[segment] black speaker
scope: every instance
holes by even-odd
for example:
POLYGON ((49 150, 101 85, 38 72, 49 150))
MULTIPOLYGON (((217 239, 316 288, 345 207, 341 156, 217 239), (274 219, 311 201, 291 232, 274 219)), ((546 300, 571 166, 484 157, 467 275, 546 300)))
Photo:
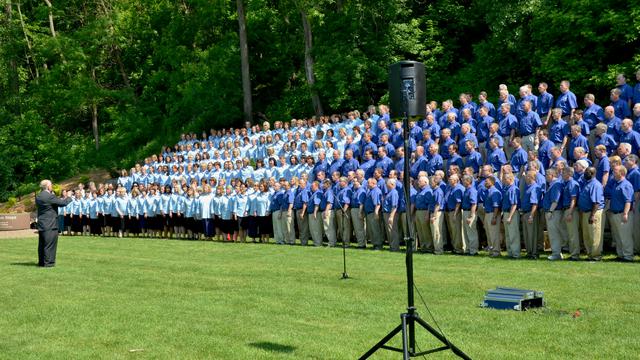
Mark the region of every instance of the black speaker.
POLYGON ((426 115, 426 87, 425 68, 423 63, 412 61, 400 61, 389 66, 389 86, 390 110, 392 118, 399 118, 404 116, 406 111, 407 117, 419 117, 424 118, 426 115))

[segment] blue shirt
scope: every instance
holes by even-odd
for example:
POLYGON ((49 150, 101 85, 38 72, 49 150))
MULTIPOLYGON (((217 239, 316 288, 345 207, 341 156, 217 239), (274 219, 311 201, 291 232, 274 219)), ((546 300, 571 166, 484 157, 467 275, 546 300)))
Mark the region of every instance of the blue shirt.
POLYGON ((385 157, 376 161, 374 171, 376 167, 377 168, 381 168, 383 171, 383 177, 388 177, 389 172, 392 168, 393 162, 389 157, 385 156, 385 157))
POLYGON ((637 82, 633 89, 633 97, 632 104, 640 103, 640 82, 637 82))
POLYGON ((592 179, 586 183, 580 190, 578 198, 578 207, 580 211, 586 212, 590 212, 594 204, 598 204, 598 209, 604 209, 604 202, 603 187, 601 183, 595 179, 592 179))
POLYGON ((480 153, 476 151, 474 151, 466 157, 465 162, 465 166, 468 167, 472 167, 474 171, 474 173, 478 173, 479 170, 482 165, 484 165, 484 162, 480 153))
POLYGON ((570 128, 566 121, 560 119, 556 121, 551 121, 550 125, 548 129, 549 133, 549 140, 556 144, 562 144, 564 138, 570 134, 570 128))
POLYGON ((604 121, 604 113, 602 107, 594 103, 590 106, 585 109, 583 113, 583 118, 589 125, 590 130, 594 129, 597 123, 604 121))
POLYGON ((561 194, 560 208, 565 209, 569 208, 572 198, 577 198, 579 194, 579 184, 575 179, 571 178, 571 179, 563 181, 562 196, 561 194))
POLYGON ((338 203, 341 208, 345 205, 350 205, 351 203, 351 198, 352 192, 353 192, 349 186, 345 186, 347 187, 340 189, 336 198, 338 203))
POLYGON ((361 186, 357 189, 352 191, 351 194, 351 200, 350 200, 352 209, 353 208, 357 208, 364 204, 367 193, 364 186, 361 186))
POLYGON ((533 206, 539 204, 541 198, 541 194, 540 187, 536 182, 530 185, 526 185, 523 193, 521 199, 521 210, 526 213, 530 212, 533 206))
POLYGON ((470 132, 466 133, 468 134, 464 135, 460 134, 460 138, 458 144, 459 152, 460 156, 464 157, 468 155, 468 152, 466 148, 466 142, 468 141, 472 141, 474 145, 474 148, 478 149, 478 141, 475 135, 470 132))
POLYGON ((424 169, 428 174, 430 176, 434 175, 436 170, 443 170, 443 159, 441 155, 439 154, 435 154, 428 160, 424 169))
POLYGON ((631 145, 633 154, 637 154, 640 149, 640 135, 637 131, 631 130, 627 132, 620 130, 619 143, 627 143, 631 145))
POLYGON ((537 112, 539 116, 546 116, 549 112, 552 107, 553 107, 554 99, 553 95, 547 92, 543 93, 538 96, 536 113, 537 112))
POLYGON ((323 195, 321 199, 320 208, 321 212, 322 211, 328 210, 327 209, 330 204, 333 208, 333 205, 335 201, 335 196, 333 190, 330 188, 323 190, 323 195))
POLYGON ((502 166, 503 165, 507 163, 506 156, 503 150, 499 148, 494 148, 496 149, 492 150, 490 155, 489 156, 487 163, 492 166, 494 172, 496 172, 500 170, 502 166))
POLYGON ((601 158, 598 161, 596 168, 596 178, 601 184, 605 173, 609 174, 611 170, 610 165, 610 163, 608 158, 606 155, 601 158))
POLYGON ((617 142, 619 141, 621 124, 621 119, 615 116, 613 118, 607 119, 605 118, 604 122, 607 126, 607 134, 611 135, 615 140, 617 142))
POLYGON ((518 123, 518 129, 520 136, 526 136, 535 133, 537 128, 541 126, 542 124, 541 120, 538 114, 534 111, 530 111, 522 116, 518 123))
POLYGON ((576 147, 582 147, 588 154, 589 150, 589 144, 587 138, 581 134, 580 134, 576 137, 570 137, 568 144, 568 154, 569 158, 573 160, 573 152, 576 147))
POLYGON ((436 204, 437 205, 438 205, 440 211, 444 210, 444 194, 441 188, 439 187, 435 187, 437 188, 432 188, 431 196, 428 196, 428 205, 429 203, 428 210, 431 212, 435 211, 436 204))
POLYGON ((519 148, 513 152, 510 163, 513 169, 514 173, 518 173, 525 166, 526 166, 528 159, 528 155, 526 151, 521 147, 519 148))
POLYGON ((365 213, 369 214, 375 212, 375 207, 382 204, 382 192, 377 186, 372 189, 368 190, 366 195, 364 205, 364 209, 365 213))
POLYGON ((432 189, 427 184, 426 186, 418 191, 415 198, 415 206, 417 210, 427 210, 429 205, 428 203, 429 197, 432 197, 432 189))
POLYGON ((603 133, 600 137, 596 136, 594 143, 594 147, 600 145, 604 145, 607 149, 607 155, 609 155, 613 154, 616 150, 618 145, 616 140, 615 140, 613 136, 607 133, 603 133))
POLYGON ((470 186, 466 188, 463 194, 463 196, 461 206, 462 210, 470 210, 472 205, 474 205, 478 203, 478 193, 474 186, 470 186))
POLYGON ((384 198, 382 207, 382 211, 385 213, 389 213, 394 209, 398 209, 399 197, 397 190, 395 188, 390 190, 384 198))
POLYGON ((633 207, 633 200, 634 190, 632 184, 626 179, 619 181, 613 179, 609 181, 615 182, 611 195, 610 210, 614 213, 620 213, 624 211, 625 204, 630 202, 633 207))
POLYGON ((546 190, 543 198, 543 202, 542 206, 545 211, 549 211, 553 203, 557 203, 556 209, 561 208, 560 201, 562 193, 563 185, 562 181, 558 179, 554 179, 548 186, 547 190, 546 190))
POLYGON ((494 185, 488 189, 484 197, 484 208, 487 213, 492 212, 496 209, 500 209, 502 205, 502 193, 494 185))
POLYGON ((448 149, 450 145, 455 144, 455 142, 450 136, 449 138, 440 140, 440 155, 441 155, 443 159, 449 159, 450 157, 449 151, 448 149))
POLYGON ((577 100, 575 94, 570 91, 566 91, 565 93, 561 93, 556 100, 556 107, 562 109, 562 115, 565 116, 570 115, 572 110, 577 108, 577 100))
POLYGON ((350 170, 355 172, 360 166, 359 162, 354 158, 349 159, 351 160, 344 160, 344 161, 341 168, 341 175, 343 176, 347 176, 350 170))
POLYGON ((320 208, 317 210, 321 211, 324 210, 320 206, 322 202, 323 197, 323 193, 322 190, 318 190, 314 192, 313 192, 310 199, 310 204, 307 208, 307 213, 310 214, 314 213, 315 207, 317 206, 320 208))
POLYGON ((303 188, 298 187, 296 191, 293 204, 294 204, 293 208, 297 210, 302 209, 303 205, 309 203, 309 202, 311 195, 310 189, 309 187, 303 188))
POLYGON ((444 196, 445 198, 445 209, 443 210, 450 211, 454 211, 456 206, 457 205, 462 203, 462 201, 465 189, 461 184, 456 184, 455 187, 447 186, 444 196))
POLYGON ((476 133, 478 141, 480 142, 484 142, 489 136, 489 126, 496 121, 493 117, 487 115, 487 116, 483 117, 479 117, 476 129, 476 133))
POLYGON ((511 133, 511 131, 518 128, 518 122, 515 116, 509 113, 506 117, 502 118, 499 122, 499 127, 498 134, 502 136, 503 137, 510 137, 511 133))
POLYGON ((514 183, 507 188, 503 188, 502 201, 502 212, 510 212, 511 206, 515 205, 518 206, 520 199, 520 192, 518 186, 514 183))
POLYGON ((631 111, 628 104, 628 101, 621 98, 620 98, 616 101, 611 103, 611 106, 613 106, 615 111, 615 116, 619 118, 627 118, 631 116, 631 111))

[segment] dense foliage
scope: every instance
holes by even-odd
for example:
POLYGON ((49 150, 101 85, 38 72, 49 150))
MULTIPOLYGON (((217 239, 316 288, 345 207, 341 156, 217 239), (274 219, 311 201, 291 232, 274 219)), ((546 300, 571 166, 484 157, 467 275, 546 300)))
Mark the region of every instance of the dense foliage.
MULTIPOLYGON (((221 0, 0 0, 3 6, 0 27, 0 200, 22 185, 45 177, 60 178, 92 166, 113 168, 126 165, 172 141, 180 131, 237 125, 243 118, 237 3, 221 0)), ((463 91, 496 93, 497 83, 516 85, 543 80, 555 87, 562 78, 570 79, 576 93, 595 92, 603 101, 617 71, 631 73, 640 63, 640 7, 636 1, 542 0, 497 1, 483 0, 386 1, 382 0, 244 0, 253 104, 252 118, 273 120, 314 115, 311 94, 318 94, 325 113, 340 112, 385 100, 387 65, 403 58, 425 62, 428 72, 428 97, 441 100, 463 91), (315 83, 310 89, 305 72, 305 16, 313 39, 311 53, 314 63, 315 83)))

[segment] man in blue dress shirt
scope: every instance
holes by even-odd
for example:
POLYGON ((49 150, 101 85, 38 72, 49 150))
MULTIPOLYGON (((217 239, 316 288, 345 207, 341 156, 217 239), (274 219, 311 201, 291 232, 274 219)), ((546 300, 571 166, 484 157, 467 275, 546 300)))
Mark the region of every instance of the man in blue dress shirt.
POLYGON ((486 194, 484 196, 483 208, 485 213, 483 222, 486 233, 487 240, 491 257, 495 257, 500 256, 501 245, 500 222, 502 203, 502 192, 495 187, 495 178, 492 176, 485 178, 484 185, 487 190, 486 194))
POLYGON ((519 230, 520 216, 518 211, 520 199, 520 191, 518 187, 515 183, 515 179, 513 173, 506 173, 503 177, 502 206, 502 217, 505 233, 505 240, 508 256, 514 258, 520 258, 520 234, 519 230))
POLYGON ((602 107, 595 103, 595 96, 592 94, 586 94, 584 98, 585 110, 584 108, 583 117, 584 121, 589 125, 590 133, 589 140, 592 147, 595 138, 594 129, 596 125, 604 120, 604 111, 602 107))
POLYGON ((633 224, 633 231, 634 253, 640 253, 640 178, 640 170, 638 166, 638 156, 631 154, 625 158, 624 165, 627 169, 627 174, 626 179, 632 184, 634 191, 634 200, 633 215, 634 219, 633 224))
POLYGON ((536 181, 538 171, 532 170, 526 173, 525 178, 525 186, 521 196, 521 217, 523 236, 528 259, 536 259, 539 257, 537 244, 539 236, 538 234, 540 225, 538 213, 539 209, 540 201, 542 198, 542 192, 540 187, 536 181))
POLYGON ((619 261, 633 261, 634 244, 633 243, 633 212, 631 211, 634 203, 634 191, 633 186, 626 178, 627 170, 622 164, 614 167, 613 171, 615 184, 612 190, 609 210, 611 213, 610 222, 612 234, 618 240, 616 243, 616 250, 619 261))
POLYGON ((563 185, 562 181, 558 178, 557 171, 553 168, 546 170, 547 187, 543 199, 542 206, 545 213, 545 217, 552 253, 548 258, 550 260, 562 260, 562 244, 567 237, 566 226, 562 225, 563 213, 562 208, 560 204, 563 185))
POLYGON ((574 149, 580 147, 588 151, 589 147, 588 139, 581 133, 581 129, 579 125, 572 125, 571 128, 571 136, 568 142, 568 148, 567 153, 569 161, 569 165, 580 159, 574 159, 574 149))
POLYGON ((512 146, 514 150, 513 154, 512 154, 510 163, 513 169, 513 171, 518 177, 524 173, 525 168, 528 161, 528 156, 527 151, 525 151, 521 145, 522 141, 518 136, 512 140, 512 146))
POLYGON ((564 209, 563 218, 567 231, 570 256, 569 260, 579 260, 580 250, 579 217, 577 209, 577 201, 580 188, 578 183, 574 178, 574 169, 570 167, 566 167, 562 171, 563 184, 560 205, 564 209))
POLYGON ((451 240, 453 248, 453 252, 456 254, 463 254, 465 247, 462 241, 462 224, 461 205, 465 189, 459 182, 459 176, 454 174, 449 177, 449 183, 444 194, 446 218, 449 237, 451 240))
POLYGON ((637 82, 633 89, 633 93, 632 104, 635 104, 633 105, 640 103, 640 71, 639 69, 636 73, 636 78, 637 82))
POLYGON ((500 108, 501 113, 498 116, 498 121, 499 129, 498 134, 507 142, 507 146, 505 148, 505 152, 508 158, 513 151, 512 147, 509 145, 511 141, 515 136, 517 127, 518 127, 518 122, 515 116, 510 112, 511 106, 507 103, 503 103, 500 108))
POLYGON ((611 102, 610 106, 614 107, 616 117, 623 119, 631 116, 631 110, 630 112, 631 107, 629 106, 629 102, 621 97, 621 91, 617 88, 613 88, 610 93, 610 98, 611 102))
POLYGON ((357 248, 362 249, 366 248, 365 216, 366 216, 364 209, 364 204, 366 196, 366 180, 363 185, 359 179, 352 180, 353 188, 351 193, 350 206, 351 217, 352 225, 357 242, 357 248))
POLYGON ((593 261, 597 261, 601 260, 603 237, 603 212, 604 206, 603 185, 595 178, 596 168, 590 167, 585 170, 584 179, 586 184, 581 188, 578 198, 578 207, 581 215, 581 226, 584 246, 589 260, 593 261))
POLYGON ((381 208, 383 200, 382 192, 378 186, 377 181, 373 178, 369 178, 367 184, 368 190, 365 198, 364 207, 364 211, 366 215, 366 227, 367 237, 371 242, 376 250, 381 250, 383 245, 384 238, 383 231, 381 224, 381 208))
POLYGON ((620 98, 626 102, 630 108, 631 107, 634 93, 634 89, 627 83, 626 78, 624 74, 618 74, 616 77, 616 87, 620 92, 620 98))
POLYGON ((417 233, 417 240, 421 251, 433 251, 433 243, 431 234, 428 210, 428 203, 429 199, 432 195, 432 191, 427 176, 420 176, 417 181, 417 193, 415 197, 415 217, 417 233))
POLYGON ((560 90, 561 94, 557 97, 555 107, 562 109, 562 117, 565 121, 569 121, 573 116, 575 109, 577 109, 577 101, 576 97, 574 93, 570 91, 570 84, 568 80, 563 80, 560 85, 560 90))
POLYGON ((535 149, 535 142, 537 134, 538 129, 542 124, 541 120, 538 114, 532 110, 532 103, 529 101, 523 101, 522 115, 518 123, 518 132, 522 140, 522 146, 527 152, 535 149))
POLYGON ((640 133, 633 130, 633 123, 631 119, 624 119, 621 123, 620 130, 619 143, 626 143, 630 144, 632 149, 631 153, 635 154, 639 154, 640 150, 640 133))
POLYGON ((540 82, 538 86, 538 90, 539 94, 537 101, 537 107, 536 111, 539 116, 545 125, 548 122, 551 109, 553 108, 554 100, 553 95, 548 92, 548 84, 544 82, 540 82))
POLYGON ((465 253, 472 256, 477 254, 479 246, 477 227, 477 211, 478 197, 477 190, 474 185, 474 178, 470 175, 464 175, 462 182, 465 189, 461 203, 462 215, 462 239, 465 249, 465 253))

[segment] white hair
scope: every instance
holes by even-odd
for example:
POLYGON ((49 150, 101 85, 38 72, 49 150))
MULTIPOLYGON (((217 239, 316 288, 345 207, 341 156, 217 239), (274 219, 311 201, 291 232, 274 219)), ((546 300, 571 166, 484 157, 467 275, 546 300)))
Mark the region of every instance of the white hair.
POLYGON ((49 188, 52 184, 50 180, 46 179, 40 182, 40 189, 43 190, 48 190, 49 188))

